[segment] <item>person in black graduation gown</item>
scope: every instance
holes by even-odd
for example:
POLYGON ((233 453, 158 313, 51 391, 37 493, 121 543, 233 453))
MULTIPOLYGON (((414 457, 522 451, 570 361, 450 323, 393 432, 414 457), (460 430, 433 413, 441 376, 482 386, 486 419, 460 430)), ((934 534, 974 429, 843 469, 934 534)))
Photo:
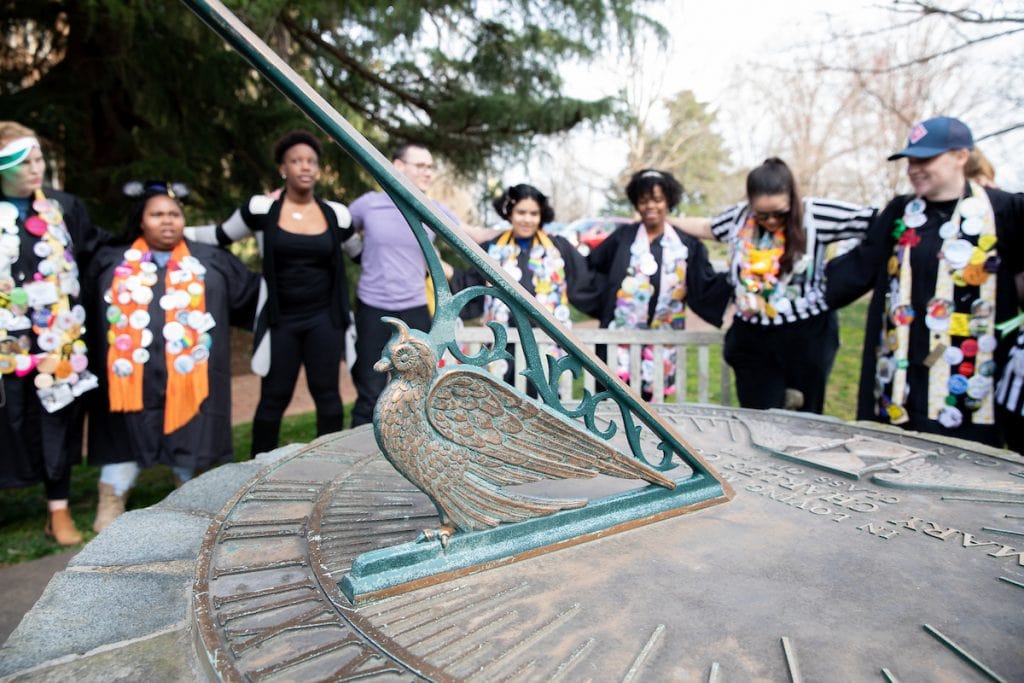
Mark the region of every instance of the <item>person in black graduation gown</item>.
MULTIPOLYGON (((642 219, 639 223, 619 228, 592 251, 587 260, 599 278, 602 290, 595 313, 602 327, 611 329, 684 328, 686 308, 690 308, 710 324, 720 328, 731 291, 726 275, 714 271, 709 261, 706 249, 700 241, 669 225, 666 218, 681 200, 683 188, 671 173, 650 168, 636 172, 627 184, 626 194, 642 219)), ((667 366, 665 389, 666 396, 674 392, 674 350, 666 350, 665 358, 654 360, 652 347, 644 349, 641 386, 645 398, 650 398, 650 364, 663 361, 667 366)), ((628 348, 623 345, 609 363, 624 381, 630 382, 628 348)), ((605 350, 598 346, 597 353, 604 359, 605 350)))
POLYGON ((135 241, 128 247, 107 247, 97 254, 90 269, 90 296, 97 320, 105 321, 94 326, 94 358, 104 367, 101 398, 90 413, 89 462, 102 465, 95 530, 99 532, 124 511, 126 499, 140 468, 162 463, 172 467, 177 481, 186 481, 198 470, 232 460, 229 328, 233 320, 252 321, 260 279, 228 251, 184 239, 184 217, 180 201, 189 191, 181 184, 150 181, 126 185, 126 195, 139 196, 127 226, 135 241))
POLYGON ((915 193, 895 197, 875 219, 863 244, 828 264, 828 305, 842 306, 873 290, 867 318, 856 416, 914 430, 968 439, 997 446, 1004 442, 999 412, 995 407, 995 388, 1003 374, 1014 337, 1005 338, 999 333, 998 324, 1016 318, 1021 304, 1014 277, 1024 270, 1024 197, 968 182, 964 171, 974 141, 970 130, 961 120, 939 116, 919 123, 911 131, 906 148, 891 156, 890 160, 908 158, 907 174, 915 193))
MULTIPOLYGON (((542 228, 554 220, 554 212, 547 197, 535 187, 527 184, 517 184, 508 188, 493 203, 496 213, 511 224, 510 228, 494 238, 481 243, 481 247, 563 324, 571 326, 570 304, 585 312, 591 311, 598 305, 600 292, 586 260, 569 241, 559 235, 548 235, 542 228)), ((482 317, 484 323, 495 322, 505 325, 514 325, 509 308, 499 299, 490 296, 476 299, 461 312, 462 318, 482 317)), ((475 285, 483 285, 486 280, 477 270, 455 273, 451 288, 456 291, 475 285)), ((512 364, 497 360, 490 369, 511 384, 514 380, 512 364)), ((528 387, 528 394, 536 395, 531 383, 528 387)), ((514 354, 514 345, 509 345, 508 352, 514 354)))
POLYGON ((96 386, 93 357, 88 353, 82 334, 87 321, 84 307, 80 304, 80 272, 84 272, 92 253, 111 238, 106 232, 94 226, 82 201, 73 195, 43 186, 45 161, 34 132, 16 122, 4 121, 0 123, 0 488, 21 487, 43 482, 48 503, 48 516, 44 533, 64 547, 83 541, 68 510, 72 466, 81 459, 83 397, 96 386))

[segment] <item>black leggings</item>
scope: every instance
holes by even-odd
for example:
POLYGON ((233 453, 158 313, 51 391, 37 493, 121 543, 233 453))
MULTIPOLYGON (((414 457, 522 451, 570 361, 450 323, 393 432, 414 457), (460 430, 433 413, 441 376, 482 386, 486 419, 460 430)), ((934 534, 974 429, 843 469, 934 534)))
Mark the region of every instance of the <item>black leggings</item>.
POLYGON ((381 321, 381 317, 388 316, 400 319, 411 328, 423 331, 430 330, 431 319, 426 305, 408 309, 392 311, 377 308, 358 302, 355 319, 357 333, 356 350, 357 358, 351 369, 354 384, 358 394, 352 415, 352 427, 372 422, 375 405, 388 380, 387 375, 374 370, 373 366, 380 358, 386 344, 395 331, 393 327, 381 321))
POLYGON ((310 315, 302 316, 282 316, 277 325, 270 328, 271 352, 269 373, 262 379, 260 399, 253 422, 279 422, 293 395, 300 367, 305 366, 307 385, 316 409, 319 434, 321 422, 337 422, 336 429, 330 431, 340 430, 343 411, 339 388, 339 371, 344 345, 344 329, 334 327, 329 312, 325 310, 310 315))
POLYGON ((775 326, 748 323, 736 318, 727 332, 723 352, 724 359, 734 371, 739 402, 742 407, 763 409, 784 407, 786 388, 799 390, 804 395, 801 411, 819 413, 823 411, 826 385, 839 345, 838 320, 834 310, 807 319, 775 326))

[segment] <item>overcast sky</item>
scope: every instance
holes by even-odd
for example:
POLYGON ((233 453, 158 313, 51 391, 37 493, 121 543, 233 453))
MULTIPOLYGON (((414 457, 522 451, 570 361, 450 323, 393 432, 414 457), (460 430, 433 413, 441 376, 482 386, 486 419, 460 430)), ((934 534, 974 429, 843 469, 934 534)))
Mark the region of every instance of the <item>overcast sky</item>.
MULTIPOLYGON (((652 72, 664 69, 660 97, 666 97, 684 89, 693 90, 699 99, 717 110, 729 104, 729 83, 737 70, 754 58, 775 54, 797 42, 813 42, 824 35, 825 13, 830 14, 833 25, 860 30, 885 26, 898 19, 884 7, 888 3, 861 3, 839 0, 789 0, 782 2, 743 0, 718 0, 712 1, 666 0, 652 6, 653 15, 670 31, 671 40, 667 50, 651 50, 647 57, 645 70, 652 72)), ((632 75, 626 65, 616 59, 601 64, 566 69, 570 94, 589 98, 615 94, 632 75)), ((1022 190, 1024 131, 983 144, 985 151, 996 164, 999 182, 1008 190, 1022 190)), ((586 155, 597 174, 612 178, 624 166, 625 146, 611 136, 576 135, 573 144, 575 151, 586 155)), ((1024 41, 1017 39, 967 51, 964 56, 983 73, 992 61, 1015 50, 1020 55, 1024 41)), ((733 150, 733 162, 740 167, 747 167, 758 160, 743 158, 742 146, 733 130, 719 129, 733 150)), ((968 121, 977 136, 1000 127, 994 121, 968 121)), ((505 177, 509 182, 522 179, 505 177)))

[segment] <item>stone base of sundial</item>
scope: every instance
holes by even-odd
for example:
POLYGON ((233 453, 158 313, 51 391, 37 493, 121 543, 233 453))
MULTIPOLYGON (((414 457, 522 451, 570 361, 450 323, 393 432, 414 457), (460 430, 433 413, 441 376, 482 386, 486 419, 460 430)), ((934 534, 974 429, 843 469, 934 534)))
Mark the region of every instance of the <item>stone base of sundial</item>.
MULTIPOLYGON (((265 468, 238 491, 206 530, 195 570, 187 647, 208 675, 230 680, 456 680, 929 681, 1024 680, 1024 459, 1006 452, 786 413, 669 405, 659 411, 735 489, 733 501, 573 546, 354 605, 338 587, 357 556, 375 549, 414 541, 422 529, 438 526, 434 507, 382 459, 367 428, 320 439, 265 468)), ((586 490, 596 497, 622 490, 616 480, 598 480, 586 490)))
MULTIPOLYGON (((416 674, 438 680, 703 680, 715 673, 721 680, 880 680, 885 669, 895 680, 984 680, 984 667, 1010 681, 1024 674, 1024 479, 1024 462, 923 439, 791 415, 686 407, 661 411, 733 486, 737 497, 727 504, 364 604, 352 605, 337 587, 357 556, 372 549, 413 541, 422 529, 438 526, 434 507, 379 456, 368 431, 350 432, 308 448, 243 488, 206 535, 196 586, 195 609, 200 641, 215 672, 224 677, 312 679, 416 674)), ((595 496, 611 492, 612 480, 595 482, 595 496)))

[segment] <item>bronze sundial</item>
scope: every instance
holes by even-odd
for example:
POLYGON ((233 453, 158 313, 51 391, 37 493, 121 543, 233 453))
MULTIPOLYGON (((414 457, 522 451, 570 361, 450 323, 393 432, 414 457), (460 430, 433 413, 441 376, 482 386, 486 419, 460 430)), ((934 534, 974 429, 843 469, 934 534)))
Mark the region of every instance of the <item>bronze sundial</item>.
MULTIPOLYGON (((797 415, 671 405, 660 411, 731 483, 737 495, 730 503, 356 606, 338 588, 356 555, 413 539, 438 516, 428 499, 399 476, 378 452, 368 428, 321 439, 255 480, 238 495, 206 537, 195 599, 200 644, 218 675, 235 680, 407 679, 419 676, 435 680, 745 680, 923 681, 1022 680, 1024 670, 1024 460, 1017 456, 797 415)), ((617 492, 622 481, 600 478, 584 483, 590 496, 617 492)))
POLYGON ((236 495, 206 534, 193 603, 199 641, 216 676, 232 680, 346 680, 426 678, 436 680, 1022 680, 1024 674, 1024 459, 922 438, 794 415, 687 406, 648 407, 439 212, 278 56, 216 0, 184 2, 373 175, 399 208, 419 243, 435 286, 435 315, 430 333, 416 337, 417 381, 402 380, 394 345, 380 367, 392 373, 389 395, 407 413, 378 416, 378 440, 407 480, 381 454, 368 427, 324 438, 262 473, 236 495), (455 335, 457 314, 473 297, 496 296, 511 308, 530 379, 541 400, 535 407, 473 370, 438 373, 435 360, 446 354, 476 369, 508 356, 504 327, 493 325, 494 343, 471 358, 460 351, 455 335), (423 223, 463 254, 491 283, 451 293, 423 223), (511 419, 552 436, 543 448, 516 456, 521 442, 501 440, 511 419), (556 392, 563 374, 591 374, 602 388, 571 404, 556 392), (561 358, 539 354, 534 325, 566 352, 561 358), (417 543, 417 536, 440 522, 463 532, 417 543), (616 457, 630 457, 631 478, 576 477, 623 469, 616 457), (585 463, 570 452, 544 458, 584 442, 593 446, 585 463), (472 413, 440 404, 482 398, 472 413), (461 468, 475 479, 444 481, 448 468, 461 468), (508 518, 518 495, 522 522, 508 518), (560 510, 554 499, 578 501, 560 510))

